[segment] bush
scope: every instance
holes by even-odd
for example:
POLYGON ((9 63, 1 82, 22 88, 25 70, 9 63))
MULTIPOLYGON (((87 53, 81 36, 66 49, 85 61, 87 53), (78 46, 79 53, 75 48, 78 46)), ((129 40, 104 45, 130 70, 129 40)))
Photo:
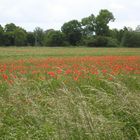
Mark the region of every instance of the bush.
POLYGON ((140 47, 140 33, 138 32, 127 32, 129 31, 125 32, 124 37, 122 39, 122 43, 120 43, 124 46, 129 47, 140 47))
POLYGON ((58 31, 50 31, 46 34, 45 39, 45 45, 48 46, 66 46, 67 45, 67 41, 66 43, 64 35, 62 32, 58 31))
POLYGON ((118 45, 118 44, 117 40, 110 37, 100 36, 94 36, 86 40, 86 45, 90 47, 117 47, 118 45))
POLYGON ((118 43, 117 39, 116 39, 109 37, 108 36, 108 40, 107 47, 117 47, 119 43, 118 43))
POLYGON ((102 36, 92 36, 94 37, 89 37, 91 38, 87 39, 86 44, 87 46, 92 47, 100 47, 107 46, 107 38, 102 36))

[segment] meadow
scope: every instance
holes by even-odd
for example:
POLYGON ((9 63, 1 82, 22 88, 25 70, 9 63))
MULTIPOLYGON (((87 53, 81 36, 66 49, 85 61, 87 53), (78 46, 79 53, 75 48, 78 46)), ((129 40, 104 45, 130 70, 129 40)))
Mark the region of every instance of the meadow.
POLYGON ((18 48, 14 47, 4 47, 0 49, 0 140, 140 140, 140 48, 86 48, 82 47, 72 48, 54 47, 50 48, 42 47, 22 47, 18 48))

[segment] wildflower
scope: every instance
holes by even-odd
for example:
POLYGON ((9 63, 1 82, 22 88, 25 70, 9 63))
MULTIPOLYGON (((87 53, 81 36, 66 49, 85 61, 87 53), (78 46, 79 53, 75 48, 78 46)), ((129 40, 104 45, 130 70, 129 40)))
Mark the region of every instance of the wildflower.
POLYGON ((76 81, 80 78, 78 76, 73 78, 74 80, 75 81, 76 81))
POLYGON ((3 79, 6 80, 8 79, 8 75, 6 74, 2 74, 3 79))
POLYGON ((111 77, 109 77, 108 80, 112 81, 114 79, 111 77))
POLYGON ((102 71, 103 74, 106 74, 107 72, 106 68, 105 70, 104 68, 102 71))
POLYGON ((65 71, 66 76, 67 75, 71 73, 73 71, 69 69, 65 71))
POLYGON ((55 73, 51 71, 46 74, 50 75, 51 77, 55 77, 55 73))
POLYGON ((58 71, 57 69, 57 74, 61 74, 62 72, 62 70, 60 68, 58 71))

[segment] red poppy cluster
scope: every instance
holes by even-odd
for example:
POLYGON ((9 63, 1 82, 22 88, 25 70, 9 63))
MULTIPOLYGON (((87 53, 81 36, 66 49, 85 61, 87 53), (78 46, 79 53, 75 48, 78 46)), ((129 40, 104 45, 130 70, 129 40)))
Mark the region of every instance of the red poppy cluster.
POLYGON ((93 77, 94 76, 98 77, 102 76, 106 77, 110 80, 112 80, 114 76, 116 76, 122 74, 134 74, 139 75, 140 73, 140 56, 94 56, 88 57, 84 56, 86 57, 76 57, 56 58, 55 57, 51 58, 33 59, 17 60, 10 62, 1 63, 0 66, 0 81, 10 81, 10 84, 16 78, 26 77, 27 79, 30 78, 45 80, 52 78, 59 79, 71 79, 77 81, 81 79, 89 79, 93 77))

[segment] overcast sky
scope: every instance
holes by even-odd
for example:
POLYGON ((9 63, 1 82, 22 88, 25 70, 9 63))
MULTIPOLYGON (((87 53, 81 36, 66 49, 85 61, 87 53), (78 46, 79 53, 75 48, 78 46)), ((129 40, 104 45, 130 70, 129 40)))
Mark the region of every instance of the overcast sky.
POLYGON ((77 19, 79 20, 84 17, 88 16, 93 13, 95 15, 97 15, 101 9, 107 9, 113 13, 115 18, 116 18, 115 22, 110 24, 111 29, 112 28, 122 28, 125 26, 129 27, 133 27, 134 30, 137 25, 140 25, 140 0, 0 0, 0 24, 4 26, 5 24, 13 22, 14 23, 19 26, 21 26, 26 29, 26 30, 31 31, 36 27, 38 26, 44 29, 44 30, 52 28, 56 29, 60 29, 64 22, 66 22, 73 19, 77 19))

